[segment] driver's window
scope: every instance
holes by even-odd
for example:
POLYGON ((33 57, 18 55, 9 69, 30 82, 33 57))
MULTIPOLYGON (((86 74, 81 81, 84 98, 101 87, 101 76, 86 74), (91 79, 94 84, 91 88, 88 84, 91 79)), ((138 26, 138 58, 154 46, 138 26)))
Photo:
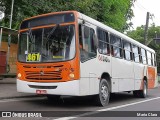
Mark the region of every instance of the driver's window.
POLYGON ((81 26, 80 24, 79 29, 79 39, 80 49, 81 61, 83 62, 89 59, 96 57, 96 48, 97 50, 95 43, 96 45, 94 38, 95 33, 94 29, 90 28, 86 26, 81 26))

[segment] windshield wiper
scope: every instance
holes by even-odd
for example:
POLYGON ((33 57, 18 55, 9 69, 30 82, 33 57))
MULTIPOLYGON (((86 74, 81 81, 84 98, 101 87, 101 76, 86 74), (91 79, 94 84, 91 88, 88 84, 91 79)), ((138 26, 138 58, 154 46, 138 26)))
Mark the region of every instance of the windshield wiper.
POLYGON ((29 34, 29 38, 30 38, 32 44, 33 44, 34 38, 32 34, 32 29, 30 27, 28 33, 29 34))
POLYGON ((56 24, 55 28, 54 26, 53 28, 49 33, 47 36, 46 40, 46 44, 49 40, 49 39, 54 32, 59 26, 59 24, 56 24))

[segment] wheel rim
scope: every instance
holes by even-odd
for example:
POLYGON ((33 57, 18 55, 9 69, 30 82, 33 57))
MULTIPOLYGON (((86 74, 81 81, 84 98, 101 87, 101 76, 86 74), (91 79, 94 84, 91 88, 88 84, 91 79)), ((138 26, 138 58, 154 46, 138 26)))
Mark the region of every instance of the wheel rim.
POLYGON ((101 96, 103 101, 106 101, 107 100, 109 91, 108 90, 106 85, 104 84, 102 84, 101 91, 101 96))
POLYGON ((145 81, 144 83, 144 91, 143 89, 144 95, 147 95, 147 89, 145 81))

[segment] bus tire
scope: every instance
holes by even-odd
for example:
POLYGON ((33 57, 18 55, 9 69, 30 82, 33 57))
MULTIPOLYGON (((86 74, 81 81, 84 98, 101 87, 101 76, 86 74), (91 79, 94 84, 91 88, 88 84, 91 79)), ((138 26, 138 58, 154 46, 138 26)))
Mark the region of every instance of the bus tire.
POLYGON ((143 80, 143 88, 144 89, 140 90, 133 91, 133 95, 136 97, 142 98, 146 98, 148 94, 148 89, 146 80, 143 80))
POLYGON ((99 106, 107 106, 109 102, 110 94, 110 87, 107 80, 103 78, 104 79, 101 79, 99 86, 99 94, 95 96, 95 103, 99 106))
POLYGON ((48 100, 52 102, 59 102, 60 98, 60 95, 47 95, 48 100))

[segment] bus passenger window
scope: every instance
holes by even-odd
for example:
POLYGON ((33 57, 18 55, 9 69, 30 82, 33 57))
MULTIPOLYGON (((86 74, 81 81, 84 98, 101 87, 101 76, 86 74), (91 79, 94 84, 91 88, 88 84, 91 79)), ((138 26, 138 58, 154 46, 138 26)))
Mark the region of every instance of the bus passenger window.
POLYGON ((123 44, 124 52, 124 58, 127 60, 132 60, 132 56, 131 45, 129 42, 123 40, 123 44))
POLYGON ((132 46, 133 56, 133 60, 138 63, 140 63, 140 57, 139 48, 137 46, 133 45, 132 46))
POLYGON ((141 50, 142 62, 143 64, 147 64, 147 63, 146 50, 142 49, 141 50))
POLYGON ((154 66, 158 65, 156 63, 156 55, 154 54, 152 54, 153 66, 154 66))
MULTIPOLYGON (((79 38, 79 39, 80 41, 79 40, 80 46, 80 53, 81 57, 80 57, 82 62, 83 62, 94 57, 96 57, 96 51, 97 47, 96 49, 96 44, 94 40, 95 31, 93 29, 86 26, 82 26, 82 38, 83 39, 79 38)), ((81 35, 81 30, 79 30, 79 37, 80 37, 81 35)))
POLYGON ((154 66, 153 57, 153 53, 151 53, 151 65, 154 66))
POLYGON ((147 50, 147 55, 148 65, 152 65, 152 60, 151 53, 148 51, 147 50))
POLYGON ((111 48, 111 52, 112 56, 116 57, 121 58, 123 57, 122 50, 121 38, 120 38, 116 36, 111 34, 110 37, 111 48))
POLYGON ((110 50, 109 41, 108 32, 104 32, 104 31, 98 28, 97 31, 99 43, 98 46, 99 50, 98 48, 99 53, 106 55, 109 55, 110 54, 110 50))
POLYGON ((154 54, 154 65, 157 66, 156 58, 156 54, 154 54))
POLYGON ((142 58, 141 53, 141 49, 142 48, 138 47, 138 51, 140 62, 141 64, 142 62, 142 58))

